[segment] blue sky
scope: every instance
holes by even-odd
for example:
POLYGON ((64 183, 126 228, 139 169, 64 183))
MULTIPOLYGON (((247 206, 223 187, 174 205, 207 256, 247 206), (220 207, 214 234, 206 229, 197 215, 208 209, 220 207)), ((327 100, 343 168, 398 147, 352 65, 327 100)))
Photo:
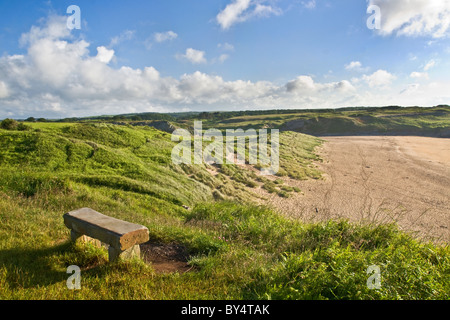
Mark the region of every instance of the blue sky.
POLYGON ((417 105, 428 106, 450 103, 450 0, 344 0, 340 1, 318 0, 267 0, 93 1, 2 1, 0 6, 0 118, 38 116, 51 118, 132 112, 161 111, 269 109, 280 108, 310 108, 389 105, 417 105), (69 5, 78 5, 81 13, 81 29, 68 30, 66 23, 71 14, 65 13, 69 5), (369 29, 366 23, 371 14, 366 12, 369 5, 376 5, 380 8, 381 29, 369 29))

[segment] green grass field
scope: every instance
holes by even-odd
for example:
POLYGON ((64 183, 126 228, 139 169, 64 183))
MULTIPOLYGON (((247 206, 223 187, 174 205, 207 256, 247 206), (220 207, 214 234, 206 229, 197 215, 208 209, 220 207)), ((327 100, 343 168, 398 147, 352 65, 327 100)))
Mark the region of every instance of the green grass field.
MULTIPOLYGON (((285 197, 298 191, 279 181, 269 182, 242 167, 231 165, 218 166, 219 174, 213 175, 207 165, 174 165, 171 160, 171 151, 174 145, 170 134, 147 127, 122 126, 102 123, 28 123, 30 130, 0 130, 0 299, 450 299, 450 248, 421 242, 400 231, 393 225, 357 225, 342 221, 331 221, 314 224, 303 224, 283 217, 270 208, 255 205, 252 189, 262 187, 285 197), (136 260, 108 264, 106 250, 69 242, 69 231, 63 224, 63 213, 82 207, 89 207, 110 216, 145 225, 149 229, 151 241, 180 244, 188 250, 191 271, 184 273, 157 274, 151 264, 136 260), (68 290, 66 268, 74 264, 81 268, 81 290, 68 290), (381 289, 367 288, 367 267, 378 264, 381 272, 381 289), (189 205, 193 210, 185 210, 181 205, 189 205)), ((280 176, 287 175, 296 179, 320 179, 321 175, 311 164, 319 159, 313 150, 322 143, 320 139, 296 132, 282 132, 280 136, 280 176)))

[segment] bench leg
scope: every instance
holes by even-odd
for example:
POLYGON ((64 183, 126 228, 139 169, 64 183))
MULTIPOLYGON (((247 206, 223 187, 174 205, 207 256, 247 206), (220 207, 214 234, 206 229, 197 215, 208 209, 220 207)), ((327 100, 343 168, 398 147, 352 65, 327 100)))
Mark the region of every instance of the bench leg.
POLYGON ((134 245, 134 246, 124 251, 115 248, 111 246, 109 246, 108 250, 109 258, 109 262, 113 262, 117 260, 120 255, 120 258, 126 260, 131 259, 135 257, 140 258, 140 249, 139 245, 134 245))
MULTIPOLYGON (((109 262, 115 262, 119 257, 125 260, 131 259, 135 257, 140 258, 140 249, 139 245, 135 245, 128 249, 123 251, 107 245, 102 246, 108 248, 108 252, 109 262)), ((82 234, 75 231, 71 229, 71 240, 74 242, 79 241, 84 243, 88 242, 100 248, 102 245, 101 241, 82 234)))
POLYGON ((71 235, 70 233, 71 239, 71 241, 76 242, 78 241, 84 243, 90 243, 95 246, 101 248, 102 246, 102 242, 97 239, 92 238, 86 235, 84 235, 73 230, 71 230, 71 235))
POLYGON ((83 235, 77 232, 72 229, 71 228, 70 234, 72 243, 73 242, 75 242, 83 236, 83 235))

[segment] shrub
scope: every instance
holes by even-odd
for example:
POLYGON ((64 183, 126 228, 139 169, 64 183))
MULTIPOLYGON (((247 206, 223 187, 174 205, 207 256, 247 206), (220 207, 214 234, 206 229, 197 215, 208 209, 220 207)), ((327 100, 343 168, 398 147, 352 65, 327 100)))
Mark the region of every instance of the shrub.
POLYGON ((17 126, 17 130, 22 131, 27 131, 32 129, 31 126, 27 125, 23 123, 19 123, 17 126))
POLYGON ((17 129, 18 125, 18 122, 16 120, 7 118, 0 123, 0 127, 3 129, 9 130, 13 130, 17 129))

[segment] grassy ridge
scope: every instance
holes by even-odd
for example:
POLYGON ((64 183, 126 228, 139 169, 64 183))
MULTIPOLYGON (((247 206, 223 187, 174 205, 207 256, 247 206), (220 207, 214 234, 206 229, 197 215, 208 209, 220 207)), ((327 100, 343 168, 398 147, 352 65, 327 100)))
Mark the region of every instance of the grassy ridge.
MULTIPOLYGON (((173 165, 170 156, 174 145, 169 134, 148 127, 133 127, 104 124, 33 123, 28 131, 0 130, 0 299, 296 299, 448 299, 450 290, 450 248, 421 243, 390 226, 359 226, 340 221, 306 225, 283 218, 269 208, 253 205, 251 189, 258 187, 274 188, 275 192, 296 192, 278 182, 263 181, 253 172, 237 166, 219 167, 215 176, 206 165, 173 165), (183 274, 157 274, 151 265, 136 261, 107 264, 107 251, 86 245, 70 244, 69 231, 62 223, 62 213, 81 207, 89 207, 108 215, 148 226, 152 240, 183 245, 188 250, 193 271, 183 274), (82 289, 78 291, 67 290, 68 265, 78 265, 82 271, 82 289), (374 264, 380 266, 382 283, 380 291, 367 289, 367 267, 374 264), (182 209, 182 203, 191 206, 192 210, 182 209)), ((299 178, 319 178, 320 173, 308 165, 317 158, 313 151, 321 140, 297 133, 281 133, 281 173, 299 178)))
MULTIPOLYGON (((450 106, 438 106, 430 108, 411 107, 350 108, 307 110, 280 110, 229 112, 217 113, 205 113, 203 127, 220 129, 233 128, 240 128, 244 129, 253 128, 277 128, 284 131, 293 131, 315 135, 341 135, 366 134, 426 135, 450 137, 450 106)), ((193 125, 193 119, 177 119, 174 123, 180 126, 188 127, 193 125)))
MULTIPOLYGON (((232 128, 250 129, 275 128, 284 131, 292 131, 315 135, 347 135, 362 134, 369 135, 378 134, 401 135, 422 135, 442 137, 450 137, 450 105, 440 105, 433 107, 402 107, 398 106, 378 107, 356 107, 333 109, 305 109, 254 110, 215 112, 187 112, 163 114, 153 113, 130 114, 111 116, 60 119, 51 121, 56 123, 67 122, 97 122, 101 121, 114 123, 118 121, 135 125, 147 124, 171 132, 168 128, 178 127, 192 129, 196 120, 201 120, 204 128, 213 128, 222 130, 232 128)), ((36 121, 46 121, 44 118, 36 121)))

